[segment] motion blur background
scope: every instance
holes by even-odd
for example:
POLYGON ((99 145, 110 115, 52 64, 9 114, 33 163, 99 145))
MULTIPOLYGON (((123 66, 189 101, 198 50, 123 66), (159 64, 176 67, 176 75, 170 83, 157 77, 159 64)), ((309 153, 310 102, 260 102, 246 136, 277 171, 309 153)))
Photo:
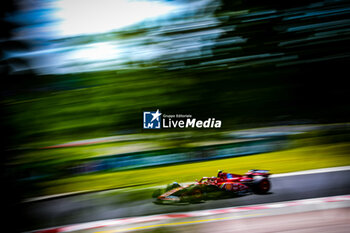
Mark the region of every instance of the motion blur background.
POLYGON ((174 180, 190 181, 203 175, 214 175, 218 168, 246 170, 257 164, 254 154, 276 152, 274 160, 264 164, 275 173, 349 164, 348 125, 350 110, 348 85, 350 50, 350 1, 305 0, 283 1, 261 0, 40 0, 4 1, 1 11, 0 67, 1 85, 2 165, 7 197, 16 203, 26 198, 80 191, 100 190, 133 186, 161 184, 174 180), (148 131, 142 129, 142 112, 157 110, 169 114, 190 114, 204 120, 213 117, 222 121, 222 129, 187 129, 148 131), (240 166, 235 160, 228 164, 222 158, 246 155, 240 166), (201 167, 200 163, 210 161, 216 164, 193 171, 193 167, 201 167), (294 149, 302 150, 290 154, 292 163, 282 154, 294 149), (179 163, 187 167, 180 173, 174 173, 179 163), (310 160, 309 155, 316 151, 318 156, 310 160), (268 127, 260 130, 243 130, 257 127, 268 127), (310 147, 307 154, 300 148, 310 147), (125 177, 134 177, 123 182, 125 177), (214 174, 207 174, 210 168, 214 174))

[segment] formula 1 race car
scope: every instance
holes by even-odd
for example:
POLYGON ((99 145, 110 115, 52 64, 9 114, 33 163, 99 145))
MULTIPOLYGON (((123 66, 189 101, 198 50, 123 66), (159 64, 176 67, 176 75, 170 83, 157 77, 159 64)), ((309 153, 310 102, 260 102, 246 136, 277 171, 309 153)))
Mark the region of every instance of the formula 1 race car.
POLYGON ((271 184, 268 178, 270 174, 268 170, 261 170, 253 169, 248 171, 245 175, 239 175, 231 173, 225 173, 219 170, 217 177, 204 177, 195 183, 182 186, 175 182, 167 186, 164 190, 160 189, 156 190, 153 194, 152 197, 156 198, 155 203, 160 204, 185 203, 195 203, 210 199, 216 199, 225 197, 245 195, 254 193, 259 194, 265 194, 270 190, 271 184))

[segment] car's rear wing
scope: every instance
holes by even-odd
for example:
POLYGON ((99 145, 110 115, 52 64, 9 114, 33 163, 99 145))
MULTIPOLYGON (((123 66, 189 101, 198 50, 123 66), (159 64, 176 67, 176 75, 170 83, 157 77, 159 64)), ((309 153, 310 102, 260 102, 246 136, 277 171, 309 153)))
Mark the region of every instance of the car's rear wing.
POLYGON ((267 177, 272 174, 268 171, 270 170, 268 170, 253 169, 249 170, 246 174, 248 176, 262 176, 267 177))

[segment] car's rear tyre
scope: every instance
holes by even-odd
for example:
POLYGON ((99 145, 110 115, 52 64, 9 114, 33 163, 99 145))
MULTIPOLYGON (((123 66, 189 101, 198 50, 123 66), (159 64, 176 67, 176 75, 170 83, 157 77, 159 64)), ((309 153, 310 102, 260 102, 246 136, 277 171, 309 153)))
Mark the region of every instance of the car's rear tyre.
POLYGON ((197 202, 196 201, 200 202, 203 198, 203 195, 201 190, 199 189, 195 189, 194 191, 193 189, 192 195, 193 201, 197 202))
POLYGON ((203 193, 201 189, 199 188, 195 188, 191 190, 190 190, 187 192, 182 194, 180 198, 181 202, 198 203, 202 201, 203 199, 203 193))
POLYGON ((266 178, 260 178, 256 180, 254 185, 253 188, 253 192, 259 194, 264 194, 268 193, 268 192, 271 188, 271 184, 269 180, 266 178))

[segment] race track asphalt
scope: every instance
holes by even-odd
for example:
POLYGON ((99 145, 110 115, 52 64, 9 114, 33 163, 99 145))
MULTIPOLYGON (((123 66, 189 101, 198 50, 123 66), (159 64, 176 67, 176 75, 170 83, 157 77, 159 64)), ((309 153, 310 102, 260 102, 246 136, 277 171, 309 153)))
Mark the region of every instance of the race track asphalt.
MULTIPOLYGON (((227 233, 239 233, 243 232, 266 233, 336 233, 344 233, 349 232, 350 224, 349 220, 350 208, 337 208, 335 209, 330 209, 313 211, 309 211, 298 213, 269 216, 260 216, 235 220, 231 220, 207 222, 203 222, 199 224, 190 224, 178 225, 163 227, 158 231, 147 228, 134 231, 132 232, 143 233, 150 233, 154 232, 169 233, 186 233, 191 232, 210 233, 214 232, 227 233)), ((99 231, 99 233, 109 233, 114 231, 99 231)))
POLYGON ((207 201, 198 204, 178 205, 157 205, 153 203, 151 198, 146 200, 129 202, 125 202, 125 194, 119 195, 96 195, 86 194, 28 203, 23 203, 21 207, 21 212, 19 216, 23 231, 59 226, 77 223, 108 219, 159 214, 166 213, 181 212, 228 207, 276 202, 339 195, 350 194, 350 171, 340 171, 315 174, 290 176, 271 179, 272 187, 270 194, 260 195, 250 195, 241 197, 207 201))

